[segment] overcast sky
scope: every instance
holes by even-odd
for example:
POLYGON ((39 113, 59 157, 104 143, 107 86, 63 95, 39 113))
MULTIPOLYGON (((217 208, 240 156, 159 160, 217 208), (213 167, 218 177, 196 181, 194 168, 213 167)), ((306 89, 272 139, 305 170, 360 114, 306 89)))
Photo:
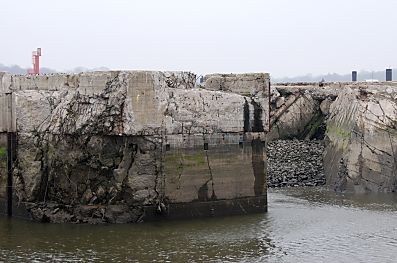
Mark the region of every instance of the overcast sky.
POLYGON ((92 68, 103 66, 114 69, 189 70, 198 73, 225 72, 269 72, 275 77, 291 76, 309 73, 317 74, 330 72, 345 73, 354 69, 378 70, 387 67, 397 67, 397 14, 397 0, 391 0, 229 0, 159 0, 131 1, 70 0, 66 1, 44 0, 0 0, 1 14, 0 63, 7 65, 16 64, 27 68, 31 62, 31 51, 37 47, 43 47, 41 65, 61 71, 79 66, 92 68))

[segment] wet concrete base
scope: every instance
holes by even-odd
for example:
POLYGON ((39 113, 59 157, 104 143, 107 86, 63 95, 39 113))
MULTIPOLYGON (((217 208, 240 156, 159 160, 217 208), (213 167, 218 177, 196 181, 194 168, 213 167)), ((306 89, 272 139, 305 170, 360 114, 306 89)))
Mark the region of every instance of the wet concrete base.
MULTIPOLYGON (((14 199, 12 203, 12 217, 31 220, 32 218, 30 213, 29 213, 27 208, 26 203, 18 203, 18 201, 14 199)), ((7 200, 3 198, 0 198, 0 216, 8 216, 7 213, 7 200)))
POLYGON ((202 218, 223 216, 244 215, 244 214, 261 213, 267 212, 267 195, 261 195, 261 196, 241 198, 238 198, 230 200, 222 200, 203 202, 181 203, 173 203, 167 205, 167 210, 163 213, 158 213, 159 210, 157 206, 147 206, 143 209, 145 210, 143 221, 171 220, 186 219, 202 218))
MULTIPOLYGON (((261 196, 241 198, 230 200, 222 200, 202 202, 184 203, 174 203, 166 205, 166 210, 162 212, 159 212, 159 207, 154 205, 144 207, 144 211, 143 215, 138 222, 147 222, 163 220, 173 220, 188 219, 203 218, 223 216, 230 216, 257 213, 262 213, 267 212, 267 195, 261 195, 261 196)), ((30 207, 29 203, 21 203, 13 202, 13 217, 29 220, 33 220, 28 207, 30 207)), ((0 202, 0 216, 7 216, 7 201, 1 197, 0 202)))

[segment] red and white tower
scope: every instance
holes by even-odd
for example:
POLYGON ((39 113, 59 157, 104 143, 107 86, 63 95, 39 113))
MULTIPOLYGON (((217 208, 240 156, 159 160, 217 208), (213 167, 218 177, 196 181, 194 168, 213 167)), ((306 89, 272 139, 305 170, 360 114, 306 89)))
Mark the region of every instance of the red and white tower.
POLYGON ((39 63, 39 58, 41 55, 41 48, 37 48, 37 50, 32 52, 32 55, 33 69, 30 69, 27 74, 38 75, 40 70, 39 63))

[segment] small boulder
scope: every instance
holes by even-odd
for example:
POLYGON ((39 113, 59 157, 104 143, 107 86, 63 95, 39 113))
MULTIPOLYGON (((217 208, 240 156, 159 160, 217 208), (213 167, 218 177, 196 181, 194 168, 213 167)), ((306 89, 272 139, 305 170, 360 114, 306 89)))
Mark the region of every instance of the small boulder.
POLYGON ((320 107, 320 111, 321 109, 322 114, 327 115, 329 114, 330 107, 333 101, 331 99, 327 98, 321 102, 320 107))

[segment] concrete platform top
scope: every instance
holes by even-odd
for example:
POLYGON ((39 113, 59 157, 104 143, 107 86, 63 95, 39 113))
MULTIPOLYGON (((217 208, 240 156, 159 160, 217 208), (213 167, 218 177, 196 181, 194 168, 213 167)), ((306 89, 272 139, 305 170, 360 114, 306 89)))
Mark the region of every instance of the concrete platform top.
POLYGON ((0 105, 2 112, 0 119, 0 131, 13 130, 21 132, 42 131, 53 133, 98 133, 114 135, 153 135, 162 132, 166 134, 232 132, 266 132, 269 128, 269 103, 270 85, 268 74, 248 74, 208 75, 206 83, 198 85, 196 75, 188 72, 132 71, 108 71, 74 74, 56 74, 32 76, 0 74, 0 105), (93 127, 92 123, 98 124, 93 127))

